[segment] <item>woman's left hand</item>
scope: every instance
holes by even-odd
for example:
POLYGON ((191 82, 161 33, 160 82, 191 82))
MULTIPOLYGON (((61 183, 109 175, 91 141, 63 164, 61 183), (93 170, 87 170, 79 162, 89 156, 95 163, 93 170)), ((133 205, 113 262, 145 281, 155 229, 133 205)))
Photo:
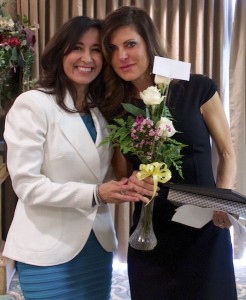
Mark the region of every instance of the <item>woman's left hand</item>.
POLYGON ((231 226, 232 225, 228 217, 226 212, 220 211, 214 211, 213 217, 213 221, 214 225, 220 227, 222 229, 227 228, 228 230, 231 226))

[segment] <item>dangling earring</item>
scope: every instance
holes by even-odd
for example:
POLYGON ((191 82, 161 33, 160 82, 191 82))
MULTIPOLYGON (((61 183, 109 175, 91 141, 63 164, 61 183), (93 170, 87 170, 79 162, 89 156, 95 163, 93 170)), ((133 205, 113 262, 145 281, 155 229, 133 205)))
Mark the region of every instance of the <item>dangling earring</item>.
POLYGON ((152 76, 154 74, 152 73, 153 67, 153 63, 151 62, 149 66, 150 71, 149 75, 152 76))

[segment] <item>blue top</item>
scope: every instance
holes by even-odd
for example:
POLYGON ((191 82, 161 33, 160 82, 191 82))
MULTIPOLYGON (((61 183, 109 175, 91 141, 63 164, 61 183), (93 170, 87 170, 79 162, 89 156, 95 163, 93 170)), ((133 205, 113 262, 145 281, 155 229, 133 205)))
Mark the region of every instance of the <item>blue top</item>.
POLYGON ((91 137, 95 144, 97 134, 94 123, 92 117, 90 113, 88 113, 84 115, 81 115, 81 117, 88 130, 89 134, 90 132, 91 137))

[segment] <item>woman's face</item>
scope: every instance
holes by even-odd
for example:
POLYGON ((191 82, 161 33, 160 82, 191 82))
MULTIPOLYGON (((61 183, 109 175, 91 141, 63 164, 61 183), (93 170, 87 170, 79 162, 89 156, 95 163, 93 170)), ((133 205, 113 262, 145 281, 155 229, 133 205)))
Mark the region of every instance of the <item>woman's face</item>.
POLYGON ((83 34, 72 51, 68 54, 64 56, 63 61, 63 68, 66 75, 69 79, 73 82, 77 89, 86 86, 90 83, 97 77, 100 72, 102 68, 103 62, 103 56, 101 51, 99 30, 95 28, 91 28, 83 34))
POLYGON ((144 40, 137 32, 134 26, 122 26, 115 30, 111 36, 110 42, 110 46, 112 53, 112 57, 111 64, 115 72, 124 80, 133 82, 133 84, 140 82, 146 78, 146 74, 149 78, 149 59, 146 44, 144 40))

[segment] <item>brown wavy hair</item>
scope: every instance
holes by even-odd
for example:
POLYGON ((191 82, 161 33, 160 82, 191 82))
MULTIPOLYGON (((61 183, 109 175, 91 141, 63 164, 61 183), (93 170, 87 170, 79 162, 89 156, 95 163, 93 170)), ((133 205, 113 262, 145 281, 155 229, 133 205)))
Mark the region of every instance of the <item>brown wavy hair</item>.
MULTIPOLYGON (((40 76, 36 86, 37 89, 44 88, 48 90, 44 92, 46 93, 55 95, 57 104, 65 110, 69 112, 77 112, 77 110, 72 110, 67 107, 64 102, 67 89, 72 96, 74 103, 77 98, 77 93, 74 85, 65 74, 63 68, 63 59, 64 55, 67 55, 73 50, 81 36, 91 28, 97 28, 101 33, 102 25, 102 21, 84 16, 77 16, 70 19, 60 27, 53 37, 50 39, 45 48, 41 58, 41 65, 40 76)), ((88 110, 89 107, 98 105, 104 97, 104 88, 102 70, 95 80, 89 84, 88 91, 86 97, 89 103, 85 104, 84 110, 88 110)))
POLYGON ((134 94, 135 89, 132 83, 123 80, 115 73, 111 65, 112 56, 111 54, 110 43, 111 37, 114 31, 119 28, 125 26, 133 25, 138 33, 145 41, 150 63, 149 67, 151 72, 154 59, 154 56, 167 56, 162 45, 159 33, 152 20, 145 10, 132 6, 123 6, 107 15, 103 23, 102 38, 102 47, 107 64, 106 63, 104 75, 106 90, 106 96, 101 106, 101 109, 106 118, 109 120, 117 116, 121 115, 123 111, 121 103, 126 103, 130 101, 134 94))

